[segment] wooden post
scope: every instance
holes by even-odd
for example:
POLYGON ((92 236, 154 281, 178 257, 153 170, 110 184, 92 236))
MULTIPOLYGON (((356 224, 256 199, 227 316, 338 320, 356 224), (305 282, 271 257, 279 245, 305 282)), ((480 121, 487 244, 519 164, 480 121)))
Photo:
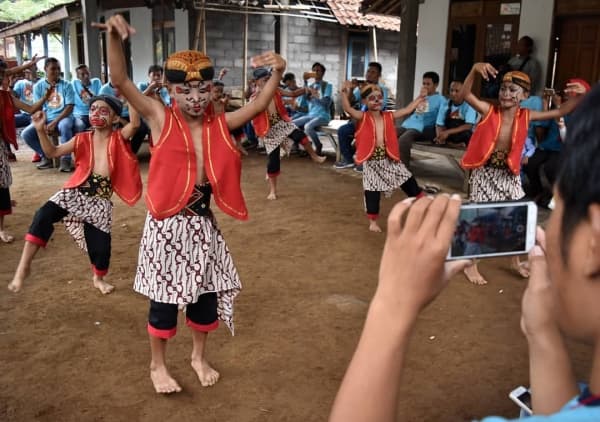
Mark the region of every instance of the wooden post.
POLYGON ((419 0, 406 0, 402 2, 401 21, 399 40, 396 98, 396 103, 397 107, 402 107, 409 103, 413 98, 416 62, 417 30, 419 0))
POLYGON ((247 70, 248 60, 248 25, 249 19, 248 10, 246 6, 246 12, 244 15, 244 24, 243 43, 244 47, 243 54, 243 65, 242 69, 243 89, 243 102, 245 105, 245 97, 244 95, 248 87, 248 74, 247 70))

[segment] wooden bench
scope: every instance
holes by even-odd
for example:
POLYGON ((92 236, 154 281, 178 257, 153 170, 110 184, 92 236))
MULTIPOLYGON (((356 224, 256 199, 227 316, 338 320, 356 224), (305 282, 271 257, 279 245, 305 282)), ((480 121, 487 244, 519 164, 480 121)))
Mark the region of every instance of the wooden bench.
POLYGON ((463 177, 463 191, 468 193, 470 170, 466 170, 461 167, 460 162, 465 152, 465 148, 455 148, 447 146, 435 144, 432 142, 414 142, 411 149, 442 156, 445 157, 452 167, 456 169, 463 177))
POLYGON ((336 162, 341 160, 341 156, 337 134, 338 129, 342 126, 349 122, 349 120, 331 120, 327 126, 322 126, 317 129, 317 134, 324 137, 328 139, 334 149, 336 156, 336 162))

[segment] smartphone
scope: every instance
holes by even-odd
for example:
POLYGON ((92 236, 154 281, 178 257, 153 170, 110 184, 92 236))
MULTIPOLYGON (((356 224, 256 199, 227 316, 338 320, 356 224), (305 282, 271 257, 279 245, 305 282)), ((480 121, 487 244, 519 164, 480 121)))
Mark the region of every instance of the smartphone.
POLYGON ((457 223, 456 230, 451 243, 447 258, 448 260, 482 258, 523 254, 527 253, 535 244, 535 239, 537 219, 537 205, 531 201, 519 201, 517 202, 473 203, 462 205, 457 223))
POLYGON ((532 415, 531 395, 530 390, 523 386, 519 386, 509 393, 509 398, 514 402, 524 411, 529 415, 532 415))

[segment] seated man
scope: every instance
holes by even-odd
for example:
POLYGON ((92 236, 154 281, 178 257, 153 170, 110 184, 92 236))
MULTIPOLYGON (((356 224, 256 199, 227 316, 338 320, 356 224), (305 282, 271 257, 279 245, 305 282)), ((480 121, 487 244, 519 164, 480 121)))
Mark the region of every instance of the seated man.
POLYGON ((305 90, 308 102, 308 115, 294 119, 293 123, 305 132, 314 144, 314 148, 318 155, 321 155, 322 145, 317 134, 317 128, 320 126, 326 126, 332 118, 330 110, 332 103, 332 85, 322 79, 326 71, 325 67, 321 63, 315 62, 312 67, 312 72, 304 72, 304 78, 305 90), (307 80, 313 78, 314 82, 309 84, 307 80))
POLYGON ((405 165, 409 168, 410 162, 412 144, 416 141, 432 141, 436 136, 436 130, 435 125, 439 110, 442 105, 447 99, 436 91, 439 83, 439 75, 435 72, 430 71, 423 74, 422 85, 422 91, 426 91, 427 101, 410 115, 402 124, 398 132, 399 136, 400 157, 405 165))
MULTIPOLYGON (((33 86, 36 80, 35 71, 38 69, 34 66, 23 70, 23 77, 15 82, 12 90, 16 97, 23 102, 30 105, 34 103, 33 94, 33 86)), ((15 124, 17 128, 27 127, 31 122, 31 118, 30 114, 19 109, 15 116, 15 124)))
MULTIPOLYGON (((73 136, 73 118, 72 113, 74 105, 74 93, 72 84, 60 78, 61 69, 59 61, 55 58, 50 57, 46 59, 44 69, 46 74, 46 78, 39 81, 35 84, 33 89, 34 95, 34 101, 37 102, 46 95, 49 88, 53 90, 43 107, 46 117, 46 123, 47 133, 57 132, 59 137, 59 143, 63 144, 69 141, 73 136)), ((54 167, 51 161, 44 155, 36 129, 32 123, 23 130, 21 136, 30 148, 31 148, 42 158, 40 162, 37 166, 38 169, 46 169, 54 167)), ((70 172, 73 170, 71 160, 71 154, 60 157, 60 166, 59 170, 62 172, 70 172)))
MULTIPOLYGON (((355 167, 353 156, 354 152, 352 145, 356 128, 354 120, 350 120, 338 129, 338 141, 340 150, 341 160, 335 163, 334 167, 338 169, 351 168, 355 167)), ((382 67, 380 63, 376 62, 372 62, 368 64, 365 76, 366 83, 377 84, 381 89, 383 94, 382 111, 385 111, 385 107, 388 99, 388 91, 386 87, 379 83, 382 71, 382 67)), ((348 96, 351 104, 356 104, 359 108, 361 105, 360 88, 358 84, 348 96)))
POLYGON ((163 84, 163 68, 159 65, 151 65, 148 70, 148 81, 139 83, 137 87, 141 91, 147 96, 151 96, 161 101, 166 105, 170 105, 170 97, 167 88, 163 84))
POLYGON ((437 144, 450 144, 453 146, 466 147, 471 137, 473 127, 477 121, 477 113, 468 103, 460 99, 459 93, 462 87, 462 81, 454 81, 450 83, 449 92, 449 100, 440 107, 437 118, 436 125, 436 137, 433 141, 437 144))
POLYGON ((74 110, 73 109, 74 123, 73 130, 75 134, 90 129, 89 114, 89 108, 88 101, 93 97, 98 95, 101 88, 102 84, 99 78, 90 78, 90 73, 87 64, 81 64, 76 67, 77 78, 72 81, 75 98, 74 110))
POLYGON ((305 116, 308 111, 308 103, 305 95, 304 89, 297 87, 295 75, 289 72, 284 75, 282 82, 283 86, 281 87, 284 92, 282 92, 282 99, 289 116, 294 119, 300 117, 305 116))

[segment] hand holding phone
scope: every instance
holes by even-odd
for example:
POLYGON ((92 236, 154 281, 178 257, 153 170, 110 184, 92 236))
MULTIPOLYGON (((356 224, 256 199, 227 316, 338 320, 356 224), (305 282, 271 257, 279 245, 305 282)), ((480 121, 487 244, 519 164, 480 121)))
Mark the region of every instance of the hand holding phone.
POLYGON ((535 244, 535 238, 537 219, 537 207, 535 203, 530 201, 515 202, 479 203, 462 205, 447 260, 483 258, 523 254, 527 253, 535 244))
POLYGON ((533 414, 531 402, 531 395, 530 390, 523 386, 519 386, 509 393, 509 398, 514 402, 524 411, 529 415, 533 414))

